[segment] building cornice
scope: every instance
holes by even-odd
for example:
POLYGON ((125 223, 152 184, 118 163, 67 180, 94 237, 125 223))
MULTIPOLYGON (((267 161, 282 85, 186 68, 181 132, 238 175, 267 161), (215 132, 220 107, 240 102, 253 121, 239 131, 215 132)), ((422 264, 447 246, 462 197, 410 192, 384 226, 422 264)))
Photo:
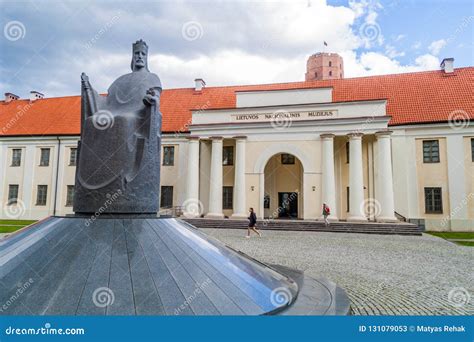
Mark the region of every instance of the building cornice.
POLYGON ((260 110, 264 109, 273 110, 277 110, 281 108, 289 108, 293 107, 298 108, 308 108, 322 106, 326 107, 329 106, 335 106, 359 104, 387 104, 387 98, 381 98, 383 99, 367 100, 341 101, 326 102, 303 104, 293 104, 281 105, 263 106, 241 107, 215 108, 211 108, 204 110, 201 108, 191 109, 192 115, 199 114, 203 114, 211 112, 213 113, 226 112, 236 112, 250 110, 260 110))

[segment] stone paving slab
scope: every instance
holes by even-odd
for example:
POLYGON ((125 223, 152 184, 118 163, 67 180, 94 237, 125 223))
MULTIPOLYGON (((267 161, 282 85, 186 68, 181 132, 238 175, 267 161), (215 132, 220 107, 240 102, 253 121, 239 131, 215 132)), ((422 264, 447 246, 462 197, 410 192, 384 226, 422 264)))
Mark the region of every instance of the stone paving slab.
POLYGON ((251 239, 245 239, 242 230, 221 229, 201 229, 206 233, 219 239, 230 246, 264 262, 272 264, 278 264, 305 271, 307 275, 315 277, 322 276, 336 283, 345 289, 351 300, 352 313, 357 315, 474 315, 474 272, 474 248, 457 245, 443 239, 425 234, 421 237, 411 236, 388 236, 342 233, 266 231, 261 239, 253 235, 251 239))

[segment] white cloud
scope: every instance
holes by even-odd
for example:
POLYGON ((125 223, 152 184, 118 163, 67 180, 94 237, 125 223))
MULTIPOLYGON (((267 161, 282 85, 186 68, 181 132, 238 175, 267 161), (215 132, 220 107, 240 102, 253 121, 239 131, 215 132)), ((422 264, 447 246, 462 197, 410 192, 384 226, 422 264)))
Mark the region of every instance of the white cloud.
MULTIPOLYGON (((223 2, 211 7, 196 3, 150 3, 151 10, 144 13, 133 8, 111 11, 108 7, 96 2, 91 9, 84 12, 89 25, 84 25, 85 18, 79 15, 67 21, 68 29, 64 41, 55 42, 57 49, 42 49, 42 57, 31 62, 19 61, 20 51, 7 57, 15 63, 4 66, 9 70, 0 69, 3 75, 0 90, 16 92, 24 96, 32 88, 51 96, 79 94, 79 75, 83 71, 88 74, 94 87, 100 92, 105 92, 112 81, 120 75, 130 72, 130 44, 138 38, 144 38, 150 47, 150 70, 160 76, 165 88, 192 87, 194 78, 203 77, 209 86, 243 84, 303 81, 307 57, 318 51, 339 52, 344 58, 346 77, 406 72, 438 68, 439 62, 436 56, 443 43, 433 42, 433 51, 404 66, 395 58, 405 56, 405 51, 399 51, 391 44, 383 44, 384 38, 378 20, 378 12, 383 8, 377 0, 350 1, 348 7, 328 5, 325 0, 312 0, 310 5, 305 1, 239 3, 235 2, 223 2), (202 25, 203 33, 200 39, 191 42, 182 37, 182 25, 189 21, 197 21, 202 25), (84 48, 102 29, 103 33, 88 49, 84 48), (364 48, 378 47, 379 51, 360 52, 364 48), (328 44, 327 48, 322 44, 325 40, 328 44), (111 21, 119 13, 118 18, 111 21)), ((62 13, 41 6, 42 17, 48 17, 50 25, 65 24, 54 18, 62 13)), ((29 32, 31 49, 36 51, 46 43, 35 36, 35 32, 29 32)), ((404 35, 400 34, 391 40, 396 41, 404 39, 404 35)), ((26 57, 31 59, 31 53, 27 50, 26 57)))
POLYGON ((381 53, 371 52, 364 53, 359 57, 352 51, 343 52, 345 77, 353 77, 375 75, 389 74, 420 71, 429 70, 436 70, 439 66, 439 61, 437 57, 432 55, 427 54, 419 57, 416 59, 414 64, 407 65, 403 65, 396 60, 392 59, 381 53))
POLYGON ((386 44, 385 47, 385 53, 388 57, 393 59, 394 58, 405 56, 405 52, 401 52, 397 51, 395 47, 389 44, 386 44))
POLYGON ((407 36, 403 34, 399 34, 396 38, 395 36, 395 40, 394 38, 395 42, 396 42, 400 41, 406 37, 407 36))
POLYGON ((432 55, 438 55, 443 47, 446 46, 447 42, 445 39, 442 39, 434 41, 429 45, 428 49, 432 55))
POLYGON ((367 0, 357 1, 351 0, 349 2, 349 6, 354 12, 357 18, 363 18, 363 23, 359 26, 358 33, 359 38, 362 46, 364 46, 367 50, 374 46, 378 46, 382 45, 384 41, 384 37, 380 25, 377 23, 378 11, 383 8, 379 1, 375 0, 367 0))
POLYGON ((420 41, 415 42, 412 46, 411 45, 412 49, 416 50, 420 49, 422 45, 420 41))
POLYGON ((193 86, 193 79, 199 77, 203 77, 209 86, 254 83, 269 83, 283 81, 294 81, 299 79, 303 80, 305 69, 305 63, 301 63, 306 59, 303 55, 293 58, 275 58, 269 59, 261 56, 249 54, 238 50, 228 50, 219 52, 211 56, 205 56, 203 55, 191 60, 184 60, 174 56, 164 55, 157 55, 152 57, 150 67, 154 66, 153 69, 160 68, 162 81, 165 83, 173 82, 167 86, 172 86, 172 87, 185 84, 189 87, 193 86))

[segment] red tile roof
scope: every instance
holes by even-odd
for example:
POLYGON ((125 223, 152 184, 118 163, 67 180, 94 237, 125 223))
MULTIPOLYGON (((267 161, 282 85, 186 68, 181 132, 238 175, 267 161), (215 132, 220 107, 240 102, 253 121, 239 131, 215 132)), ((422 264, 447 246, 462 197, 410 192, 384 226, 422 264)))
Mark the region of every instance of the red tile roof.
MULTIPOLYGON (((392 117, 389 125, 397 125, 448 121, 452 112, 457 111, 471 119, 474 119, 474 67, 457 68, 451 76, 441 71, 433 71, 331 80, 253 85, 238 86, 208 87, 198 94, 191 88, 169 89, 163 91, 161 102, 161 110, 163 114, 163 132, 187 132, 191 117, 191 110, 200 109, 234 108, 236 103, 235 91, 270 90, 327 87, 333 87, 333 101, 350 101, 379 99, 384 98, 388 99, 387 114, 392 117)), ((75 96, 40 99, 30 104, 29 100, 17 100, 7 103, 0 101, 0 136, 25 135, 78 135, 80 131, 80 96, 75 96)))

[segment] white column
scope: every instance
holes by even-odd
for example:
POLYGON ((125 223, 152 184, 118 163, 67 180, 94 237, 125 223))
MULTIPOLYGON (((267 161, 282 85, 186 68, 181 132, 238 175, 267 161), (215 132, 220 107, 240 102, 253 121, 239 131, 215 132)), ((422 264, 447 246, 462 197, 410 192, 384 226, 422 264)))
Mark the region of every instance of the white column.
POLYGON ((245 167, 246 156, 245 152, 246 146, 246 136, 239 136, 234 138, 236 143, 236 152, 234 173, 233 206, 233 213, 231 218, 242 219, 247 218, 246 197, 245 167))
POLYGON ((188 137, 188 148, 187 173, 186 180, 187 178, 186 198, 183 204, 183 212, 186 217, 197 217, 201 215, 203 210, 202 204, 199 200, 199 137, 188 137))
MULTIPOLYGON (((474 220, 469 218, 468 210, 469 208, 468 202, 474 200, 473 193, 466 188, 466 175, 470 174, 466 172, 466 163, 471 162, 470 155, 468 160, 465 154, 464 137, 461 133, 454 135, 447 135, 446 140, 446 151, 448 180, 449 212, 442 215, 449 218, 449 228, 453 231, 467 231, 472 230, 474 220)), ((448 224, 445 224, 444 229, 448 228, 448 224)))
POLYGON ((209 204, 209 211, 205 217, 212 218, 223 218, 224 216, 222 210, 223 205, 222 201, 223 185, 223 168, 222 164, 223 144, 223 137, 211 137, 212 142, 211 159, 210 181, 209 204))
POLYGON ((350 140, 349 143, 349 189, 350 195, 349 208, 350 206, 348 221, 367 221, 364 211, 364 200, 363 177, 362 150, 362 133, 352 133, 348 135, 350 140))
POLYGON ((265 173, 263 172, 259 174, 259 210, 256 214, 259 219, 263 220, 265 211, 264 207, 265 187, 265 173))
POLYGON ((8 219, 5 214, 5 207, 8 200, 8 194, 5 192, 8 192, 8 186, 6 178, 6 173, 8 157, 7 151, 8 153, 7 145, 0 141, 0 178, 2 182, 0 186, 0 209, 1 207, 0 215, 0 219, 8 219))
POLYGON ((377 190, 379 206, 375 206, 380 208, 378 215, 376 216, 376 220, 380 222, 396 222, 397 220, 394 214, 394 201, 393 178, 392 173, 391 150, 391 131, 376 132, 378 148, 377 146, 377 158, 378 180, 377 184, 379 188, 378 192, 377 190))
POLYGON ((55 145, 55 148, 51 149, 50 162, 51 167, 52 165, 51 174, 51 195, 48 199, 50 203, 49 207, 49 211, 48 215, 62 215, 65 213, 61 210, 65 204, 62 197, 64 186, 65 188, 63 177, 64 179, 64 156, 66 149, 64 145, 65 141, 63 140, 58 140, 55 145), (58 149, 59 151, 59 159, 58 156, 58 149))
MULTIPOLYGON (((321 134, 322 150, 322 203, 324 203, 330 208, 331 214, 327 219, 334 220, 338 220, 337 216, 336 203, 336 189, 335 182, 334 159, 334 134, 321 134)), ((322 206, 320 211, 322 214, 322 206)))
MULTIPOLYGON (((18 218, 21 219, 37 219, 41 218, 33 208, 35 204, 35 198, 33 198, 35 191, 34 187, 37 186, 34 182, 35 180, 36 158, 37 146, 33 145, 27 145, 25 149, 22 149, 22 154, 24 151, 25 155, 21 161, 22 169, 24 170, 23 175, 23 184, 20 183, 19 188, 19 201, 22 200, 26 209, 24 216, 18 218)), ((48 189, 50 194, 51 189, 48 189)))

